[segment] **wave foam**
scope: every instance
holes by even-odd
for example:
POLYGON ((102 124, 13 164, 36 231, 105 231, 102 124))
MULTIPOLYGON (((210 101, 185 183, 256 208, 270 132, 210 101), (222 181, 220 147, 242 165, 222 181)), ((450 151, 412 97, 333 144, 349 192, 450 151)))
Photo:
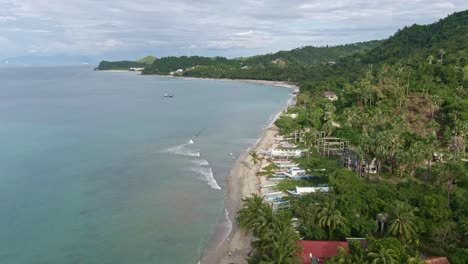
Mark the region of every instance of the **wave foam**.
POLYGON ((191 170, 201 175, 206 182, 207 182, 210 187, 217 190, 221 190, 221 188, 214 177, 212 170, 210 167, 198 167, 196 168, 192 168, 191 170))
POLYGON ((181 155, 195 157, 200 157, 201 153, 198 151, 187 148, 187 146, 192 144, 195 143, 191 140, 188 141, 188 142, 177 146, 166 149, 164 152, 177 155, 181 155))
POLYGON ((191 162, 196 165, 203 166, 209 166, 209 162, 206 160, 200 160, 196 159, 198 160, 192 160, 191 162))

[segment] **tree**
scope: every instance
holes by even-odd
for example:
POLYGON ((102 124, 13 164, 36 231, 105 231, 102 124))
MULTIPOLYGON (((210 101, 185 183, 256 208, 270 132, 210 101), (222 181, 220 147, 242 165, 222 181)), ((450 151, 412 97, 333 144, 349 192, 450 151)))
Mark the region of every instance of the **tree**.
POLYGON ((378 223, 379 223, 380 229, 380 233, 383 234, 385 223, 387 223, 389 219, 389 215, 385 213, 379 213, 376 218, 378 223))
POLYGON ((446 53, 447 52, 443 49, 441 49, 439 50, 440 56, 440 60, 443 65, 444 56, 446 53))
POLYGON ((323 228, 327 230, 331 239, 333 236, 333 232, 339 227, 345 225, 345 219, 340 211, 336 207, 336 203, 333 199, 329 199, 320 205, 318 212, 318 224, 323 228))
POLYGON ((399 260, 398 254, 392 249, 388 249, 380 245, 379 245, 375 251, 372 251, 368 253, 368 257, 371 261, 372 264, 395 264, 399 263, 398 258, 399 260))
POLYGON ((405 242, 409 242, 413 240, 417 235, 416 231, 414 209, 410 207, 410 205, 406 203, 402 202, 397 202, 397 204, 394 208, 392 212, 392 217, 389 223, 388 233, 392 236, 397 237, 400 241, 405 242))
POLYGON ((261 160, 261 158, 259 154, 257 154, 259 153, 255 151, 251 151, 250 153, 249 151, 249 154, 254 165, 256 166, 261 160))
POLYGON ((272 264, 297 264, 301 263, 298 252, 299 254, 302 249, 298 243, 300 238, 293 225, 292 224, 291 217, 287 214, 283 213, 275 217, 270 228, 260 236, 260 249, 263 253, 263 260, 259 263, 272 264))
POLYGON ((428 64, 432 64, 434 59, 434 56, 433 55, 429 55, 427 59, 428 63, 428 64))
POLYGON ((343 247, 339 247, 338 250, 339 251, 338 255, 337 255, 330 259, 326 261, 326 264, 352 264, 354 263, 351 259, 347 252, 343 247))
POLYGON ((263 198, 260 196, 255 194, 251 197, 242 199, 243 205, 241 209, 239 210, 237 218, 240 227, 245 231, 251 231, 257 236, 267 229, 271 223, 273 216, 272 208, 268 205, 263 202, 263 198))

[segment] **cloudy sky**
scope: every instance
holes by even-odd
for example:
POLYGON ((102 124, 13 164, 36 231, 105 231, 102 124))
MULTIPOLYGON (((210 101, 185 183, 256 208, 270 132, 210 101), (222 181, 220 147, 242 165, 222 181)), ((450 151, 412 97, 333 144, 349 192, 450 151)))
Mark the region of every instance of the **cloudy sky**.
POLYGON ((320 0, 308 1, 286 0, 244 0, 232 1, 202 0, 0 0, 0 58, 31 54, 56 54, 83 55, 100 59, 132 59, 151 54, 158 56, 195 54, 200 55, 220 55, 229 57, 244 56, 298 47, 306 45, 331 45, 386 38, 405 25, 431 23, 451 13, 468 9, 468 0, 376 0, 372 1, 358 0, 320 0))

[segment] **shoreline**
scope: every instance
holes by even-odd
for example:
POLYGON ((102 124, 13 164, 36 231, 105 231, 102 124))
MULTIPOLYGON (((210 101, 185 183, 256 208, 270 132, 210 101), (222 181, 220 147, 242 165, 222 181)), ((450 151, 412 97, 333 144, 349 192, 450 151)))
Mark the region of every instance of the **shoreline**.
POLYGON ((260 171, 264 164, 264 159, 256 166, 254 166, 249 154, 250 150, 258 152, 271 148, 276 142, 275 138, 279 133, 279 129, 273 124, 284 110, 295 103, 296 96, 293 96, 284 109, 277 114, 268 127, 263 129, 261 135, 256 144, 242 153, 233 165, 227 179, 227 189, 223 208, 226 213, 224 217, 218 221, 215 232, 203 251, 198 264, 232 264, 247 263, 246 259, 251 249, 251 242, 253 238, 252 234, 247 234, 240 229, 236 221, 237 213, 242 208, 242 198, 250 197, 253 193, 261 195, 261 186, 264 176, 256 176, 257 172, 260 171), (225 228, 227 223, 231 226, 228 234, 224 228, 225 228), (228 255, 231 251, 231 256, 228 255))
MULTIPOLYGON (((283 87, 291 89, 299 89, 299 86, 293 83, 282 81, 259 80, 253 79, 240 79, 218 78, 199 77, 177 76, 168 75, 152 74, 147 74, 143 75, 140 71, 139 75, 144 76, 155 76, 167 78, 171 78, 191 80, 205 80, 224 81, 250 83, 262 85, 272 86, 279 87, 283 87)), ((96 70, 99 72, 132 72, 137 73, 137 71, 119 70, 96 70)))
MULTIPOLYGON (((271 148, 275 142, 275 138, 278 134, 278 128, 273 124, 284 110, 295 103, 296 95, 294 95, 288 102, 286 106, 279 112, 267 127, 263 128, 257 143, 242 153, 233 164, 227 178, 226 191, 223 210, 224 214, 217 222, 214 232, 202 252, 198 264, 217 264, 246 263, 247 254, 251 251, 251 247, 252 235, 244 233, 238 226, 236 220, 237 214, 242 205, 242 199, 250 196, 253 194, 261 194, 261 185, 262 177, 255 175, 262 168, 263 160, 255 167, 250 158, 249 152, 264 150, 271 148)), ((191 80, 204 80, 225 81, 257 84, 299 90, 298 86, 294 84, 282 81, 252 80, 254 79, 229 79, 203 78, 179 76, 173 76, 152 74, 143 76, 153 76, 191 80)))
MULTIPOLYGON (((211 264, 246 263, 247 254, 251 251, 251 244, 252 236, 243 232, 238 226, 236 221, 237 213, 242 205, 242 199, 250 196, 253 194, 260 194, 261 177, 255 175, 261 169, 261 164, 254 166, 249 155, 249 151, 258 151, 270 148, 275 142, 275 138, 278 133, 277 127, 273 125, 264 129, 257 144, 253 147, 241 154, 234 164, 227 179, 227 189, 224 208, 228 213, 228 219, 222 219, 217 226, 224 225, 226 220, 231 221, 231 229, 225 239, 216 243, 208 244, 199 262, 201 264, 211 264), (229 251, 233 253, 230 257, 228 254, 229 251)), ((216 231, 212 238, 212 242, 219 240, 221 229, 216 227, 216 231)))
MULTIPOLYGON (((283 81, 272 81, 266 80, 244 79, 240 79, 218 78, 214 78, 196 77, 178 76, 156 75, 156 76, 169 78, 173 78, 189 80, 204 80, 223 81, 247 83, 249 83, 256 84, 269 86, 282 87, 292 89, 299 89, 299 88, 296 84, 290 83, 283 81)), ((152 75, 147 75, 150 76, 152 75)))

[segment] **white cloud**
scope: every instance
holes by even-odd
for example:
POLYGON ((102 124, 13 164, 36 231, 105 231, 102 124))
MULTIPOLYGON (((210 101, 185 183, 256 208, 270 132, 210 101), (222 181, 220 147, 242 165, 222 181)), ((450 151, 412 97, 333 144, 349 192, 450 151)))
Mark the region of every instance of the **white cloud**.
POLYGON ((0 57, 15 55, 30 52, 58 53, 102 55, 111 54, 153 54, 159 56, 175 54, 182 51, 192 50, 192 54, 240 55, 294 48, 305 45, 339 44, 387 37, 403 26, 418 23, 428 23, 436 21, 455 11, 468 9, 468 2, 461 0, 336 0, 331 2, 326 0, 245 0, 231 1, 205 0, 196 2, 189 0, 0 0, 0 31, 4 39, 8 39, 8 43, 3 42, 0 57))

